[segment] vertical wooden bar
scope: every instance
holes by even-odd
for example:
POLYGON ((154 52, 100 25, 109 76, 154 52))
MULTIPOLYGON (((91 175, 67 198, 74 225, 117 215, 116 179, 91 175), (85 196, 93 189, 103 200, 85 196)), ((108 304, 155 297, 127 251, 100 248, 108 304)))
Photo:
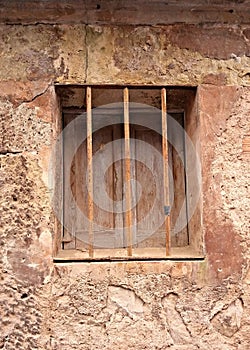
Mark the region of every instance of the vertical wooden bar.
POLYGON ((130 183, 131 177, 130 144, 129 120, 129 95, 128 88, 124 88, 124 98, 123 96, 124 103, 124 125, 125 147, 125 182, 127 186, 125 194, 125 224, 127 243, 127 252, 128 256, 132 256, 132 230, 131 225, 132 221, 131 216, 131 181, 130 183))
POLYGON ((166 93, 166 89, 162 87, 161 94, 161 99, 162 121, 162 144, 163 166, 163 173, 164 195, 164 212, 165 216, 166 234, 166 255, 168 256, 170 253, 170 209, 169 192, 169 188, 168 165, 168 152, 167 129, 167 112, 166 93))
POLYGON ((87 158, 88 178, 87 182, 88 194, 88 215, 89 225, 88 229, 89 239, 89 257, 93 257, 94 253, 93 248, 93 176, 92 153, 92 147, 93 149, 92 140, 92 110, 91 91, 91 87, 87 87, 86 89, 86 93, 87 115, 87 158))

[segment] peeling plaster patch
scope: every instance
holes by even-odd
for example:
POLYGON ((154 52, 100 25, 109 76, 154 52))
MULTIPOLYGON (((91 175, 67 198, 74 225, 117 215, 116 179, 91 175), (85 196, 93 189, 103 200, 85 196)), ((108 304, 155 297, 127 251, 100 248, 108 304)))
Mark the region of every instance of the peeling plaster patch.
POLYGON ((108 295, 109 301, 111 301, 115 303, 120 307, 127 311, 129 313, 134 314, 143 313, 144 309, 143 307, 144 303, 143 302, 134 292, 134 291, 118 286, 109 286, 108 291, 108 295))
POLYGON ((42 232, 41 233, 39 237, 39 241, 42 247, 47 251, 51 253, 52 245, 52 236, 50 231, 48 230, 46 230, 42 232))
POLYGON ((190 334, 180 314, 176 309, 176 303, 178 299, 178 297, 175 293, 171 293, 162 299, 162 305, 164 310, 166 314, 166 319, 167 323, 169 326, 171 336, 175 344, 183 344, 192 343, 192 338, 191 340, 190 334))
POLYGON ((218 312, 212 319, 211 321, 215 329, 220 333, 228 337, 232 337, 240 328, 241 324, 241 320, 243 315, 244 308, 243 307, 243 303, 241 299, 237 299, 227 307, 218 312))

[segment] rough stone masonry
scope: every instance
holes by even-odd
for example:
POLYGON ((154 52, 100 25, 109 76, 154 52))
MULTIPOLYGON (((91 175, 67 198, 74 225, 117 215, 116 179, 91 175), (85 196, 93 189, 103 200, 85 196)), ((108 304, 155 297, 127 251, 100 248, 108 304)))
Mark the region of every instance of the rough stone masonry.
POLYGON ((78 349, 87 350, 100 349, 197 350, 250 350, 250 274, 249 265, 250 243, 250 154, 249 150, 250 118, 250 6, 248 1, 168 1, 67 1, 1 1, 0 6, 0 170, 1 193, 0 222, 1 271, 0 280, 0 349, 78 349), (50 153, 56 134, 59 112, 55 86, 59 84, 152 84, 174 86, 197 86, 199 99, 200 139, 202 170, 203 233, 205 240, 205 259, 201 261, 173 261, 74 263, 57 264, 53 263, 54 218, 48 191, 48 164, 50 153))

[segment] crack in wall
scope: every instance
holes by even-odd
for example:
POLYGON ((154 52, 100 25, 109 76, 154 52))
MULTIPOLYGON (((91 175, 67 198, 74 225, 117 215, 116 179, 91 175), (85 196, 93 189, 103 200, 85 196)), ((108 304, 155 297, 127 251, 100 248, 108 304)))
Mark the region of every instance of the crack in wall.
POLYGON ((18 105, 19 108, 22 104, 28 104, 33 102, 38 98, 47 93, 50 87, 54 85, 51 82, 44 90, 38 93, 33 97, 29 100, 25 100, 18 105))

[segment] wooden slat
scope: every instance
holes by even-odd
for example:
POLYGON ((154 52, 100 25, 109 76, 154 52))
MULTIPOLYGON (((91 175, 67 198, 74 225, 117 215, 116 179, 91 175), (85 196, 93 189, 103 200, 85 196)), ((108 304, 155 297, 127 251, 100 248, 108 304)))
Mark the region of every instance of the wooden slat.
MULTIPOLYGON (((145 248, 133 248, 133 256, 127 256, 127 249, 95 249, 95 256, 92 260, 102 261, 103 260, 129 260, 133 259, 134 260, 138 259, 143 260, 143 259, 148 260, 158 259, 175 260, 181 259, 182 260, 191 259, 193 260, 198 259, 200 260, 205 258, 204 254, 199 253, 194 249, 190 246, 184 247, 173 247, 171 250, 171 255, 166 257, 165 252, 165 248, 153 248, 149 247, 145 248)), ((57 262, 71 261, 74 260, 79 261, 83 261, 90 260, 87 252, 83 252, 79 250, 60 250, 54 260, 57 262)), ((157 270, 159 265, 154 265, 157 270)), ((165 263, 163 268, 166 268, 165 263)), ((135 262, 138 264, 138 261, 135 262)))
POLYGON ((179 123, 181 127, 181 132, 176 130, 176 128, 168 129, 168 136, 171 140, 171 141, 175 146, 173 148, 172 144, 168 144, 168 166, 172 173, 173 179, 173 198, 169 200, 172 204, 170 216, 171 228, 170 230, 171 234, 171 247, 178 246, 184 246, 188 245, 188 238, 187 215, 187 210, 182 210, 184 206, 187 209, 186 196, 185 171, 184 165, 185 161, 183 162, 185 158, 185 147, 184 124, 184 115, 181 113, 177 113, 175 114, 171 114, 171 117, 175 119, 179 123), (175 224, 179 223, 178 222, 182 225, 186 221, 186 225, 180 230, 180 226, 175 224))
MULTIPOLYGON (((131 187, 130 185, 131 193, 131 223, 132 227, 131 229, 132 241, 132 245, 135 247, 134 245, 137 244, 137 227, 138 229, 137 222, 137 205, 134 204, 137 203, 137 188, 138 182, 136 181, 131 181, 131 187)), ((136 163, 137 165, 136 156, 136 143, 131 141, 130 146, 130 174, 131 180, 137 180, 136 171, 136 163)), ((135 139, 136 135, 135 132, 134 127, 130 125, 130 139, 135 139)))
POLYGON ((122 200, 123 198, 123 173, 122 150, 122 129, 120 124, 114 124, 113 127, 113 143, 113 182, 114 216, 115 243, 116 247, 124 247, 124 229, 123 214, 124 208, 122 200), (118 161, 114 161, 115 159, 119 159, 118 161))
MULTIPOLYGON (((163 177, 164 191, 163 189, 164 195, 164 199, 165 207, 169 207, 170 206, 169 195, 169 188, 168 167, 168 152, 167 131, 167 112, 166 93, 166 89, 162 87, 161 94, 161 98, 162 120, 162 145, 163 167, 163 177)), ((165 217, 166 233, 166 255, 168 256, 170 253, 170 215, 166 215, 165 217)))
POLYGON ((131 216, 131 186, 130 179, 131 181, 130 156, 130 146, 129 123, 129 95, 128 88, 124 88, 124 124, 125 146, 125 182, 127 186, 125 193, 125 201, 126 205, 125 218, 125 223, 127 243, 127 252, 128 256, 132 256, 132 234, 131 225, 132 221, 131 216))
MULTIPOLYGON (((84 250, 88 252, 88 239, 89 241, 88 232, 88 227, 87 220, 84 220, 80 213, 82 212, 87 219, 88 217, 88 193, 86 173, 87 165, 87 138, 78 148, 75 155, 76 163, 76 175, 75 173, 76 181, 76 189, 77 187, 76 196, 76 202, 79 209, 78 214, 76 218, 76 225, 77 229, 76 236, 76 249, 84 250), (82 230, 85 232, 82 234, 78 234, 82 230)), ((81 121, 87 125, 86 118, 86 113, 84 113, 82 118, 84 119, 81 121)), ((83 132, 83 130, 79 130, 79 134, 83 132)), ((86 127, 83 129, 86 130, 86 127)))
MULTIPOLYGON (((67 227, 64 227, 63 237, 62 242, 65 249, 72 249, 76 247, 76 241, 75 237, 76 229, 76 205, 75 201, 77 188, 76 185, 76 180, 75 176, 76 172, 76 164, 75 157, 71 159, 73 152, 75 148, 75 143, 76 139, 75 134, 75 125, 71 132, 72 138, 64 134, 63 146, 64 160, 64 166, 63 164, 64 172, 64 201, 63 205, 64 209, 64 220, 67 222, 67 227), (65 220, 66 216, 68 220, 65 220)), ((73 115, 64 115, 64 128, 73 121, 74 117, 73 115)))
MULTIPOLYGON (((162 138, 160 134, 153 130, 137 125, 133 125, 132 132, 134 131, 134 138, 140 142, 136 142, 136 149, 135 158, 141 161, 136 161, 136 184, 140 184, 141 193, 136 205, 137 235, 138 248, 147 247, 165 247, 165 225, 159 226, 162 221, 162 210, 164 206, 164 199, 162 191, 163 185, 163 163, 157 154, 162 154, 162 138), (148 145, 148 150, 147 152, 144 145, 148 145), (157 188, 161 190, 158 193, 157 188)), ((159 127, 161 127, 161 119, 160 117, 154 120, 156 126, 159 122, 159 127)))
POLYGON ((91 87, 87 87, 86 90, 87 113, 87 154, 88 176, 88 215, 89 225, 88 229, 89 233, 89 257, 93 257, 94 253, 93 248, 93 177, 92 156, 92 118, 91 91, 91 87))

